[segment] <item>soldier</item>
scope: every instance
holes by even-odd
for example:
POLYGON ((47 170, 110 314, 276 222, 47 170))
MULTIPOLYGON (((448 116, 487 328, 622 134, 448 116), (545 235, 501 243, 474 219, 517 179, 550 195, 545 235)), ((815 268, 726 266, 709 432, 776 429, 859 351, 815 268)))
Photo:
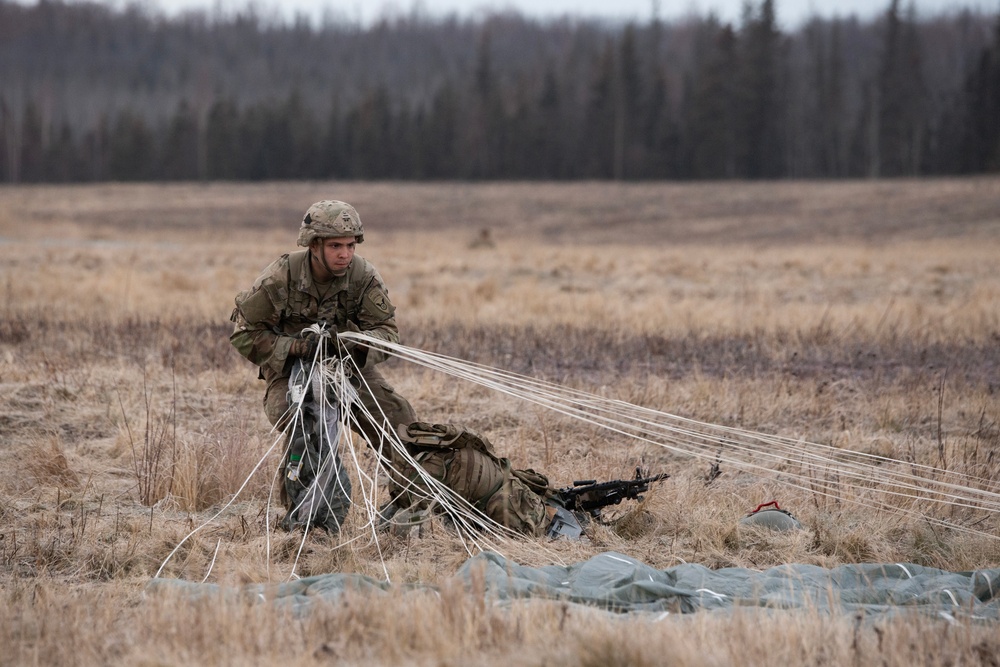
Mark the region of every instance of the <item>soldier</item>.
MULTIPOLYGON (((298 361, 312 361, 321 338, 305 329, 321 321, 337 331, 361 332, 387 342, 399 342, 395 311, 381 277, 372 265, 354 252, 365 237, 361 221, 356 209, 342 201, 321 201, 313 204, 302 218, 297 244, 307 249, 281 256, 265 269, 249 290, 239 293, 231 319, 236 324, 230 340, 241 355, 260 367, 260 377, 266 381, 264 407, 267 418, 278 430, 285 430, 291 418, 288 395, 290 377, 300 388, 304 371, 298 361)), ((545 505, 545 498, 551 496, 546 478, 530 470, 514 470, 507 459, 498 457, 487 439, 461 426, 419 423, 409 402, 392 388, 375 367, 387 357, 381 350, 340 340, 358 365, 363 381, 355 383, 362 408, 352 403, 352 417, 370 446, 388 463, 391 503, 382 510, 386 519, 398 510, 427 508, 426 487, 411 464, 384 441, 386 431, 395 433, 417 465, 498 523, 525 535, 541 535, 556 509, 545 505)), ((293 431, 282 465, 282 500, 287 512, 280 525, 287 530, 310 524, 337 533, 350 507, 350 479, 337 458, 334 466, 322 467, 322 453, 315 450, 316 442, 323 442, 321 421, 312 408, 308 418, 293 431), (321 501, 309 485, 322 489, 321 501)))
MULTIPOLYGON (((263 400, 266 417, 277 429, 285 429, 289 418, 288 385, 294 359, 312 359, 319 339, 314 335, 303 335, 303 329, 322 321, 340 331, 361 332, 386 341, 398 343, 398 330, 385 284, 374 266, 355 253, 356 245, 364 242, 364 231, 358 212, 345 202, 325 200, 311 205, 301 223, 297 244, 307 249, 282 255, 265 269, 249 290, 239 293, 231 318, 236 327, 229 340, 242 355, 260 368, 260 378, 267 382, 263 400)), ((362 410, 355 409, 353 415, 365 439, 377 451, 381 451, 383 427, 391 431, 417 420, 409 401, 397 393, 375 367, 387 357, 381 350, 347 344, 361 369, 360 400, 368 414, 386 418, 388 424, 373 424, 362 410)), ((294 440, 282 467, 282 498, 288 513, 282 523, 287 530, 299 524, 291 511, 305 490, 304 481, 284 473, 289 461, 296 462, 302 455, 294 440)), ((330 530, 338 529, 347 513, 350 492, 346 474, 340 471, 339 491, 332 515, 318 524, 330 530)))

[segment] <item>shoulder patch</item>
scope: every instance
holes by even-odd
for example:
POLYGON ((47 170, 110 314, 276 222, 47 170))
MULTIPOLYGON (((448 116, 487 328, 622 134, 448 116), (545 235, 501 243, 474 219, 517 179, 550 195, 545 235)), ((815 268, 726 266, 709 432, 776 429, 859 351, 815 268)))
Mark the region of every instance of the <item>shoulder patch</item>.
POLYGON ((362 301, 363 307, 371 315, 379 319, 385 319, 391 316, 394 312, 394 308, 385 291, 377 285, 374 285, 366 291, 362 301))
POLYGON ((366 297, 373 306, 379 311, 388 314, 391 306, 386 294, 381 289, 375 288, 366 293, 366 297))

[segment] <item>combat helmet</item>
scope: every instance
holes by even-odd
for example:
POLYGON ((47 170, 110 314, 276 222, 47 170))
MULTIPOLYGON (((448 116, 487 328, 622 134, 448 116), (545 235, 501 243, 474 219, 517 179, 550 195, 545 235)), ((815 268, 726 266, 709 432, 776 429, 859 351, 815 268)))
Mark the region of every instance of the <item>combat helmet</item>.
POLYGON ((324 200, 315 203, 308 209, 302 221, 297 242, 299 246, 308 247, 312 241, 317 238, 355 237, 357 243, 363 243, 364 239, 363 226, 360 217, 354 207, 344 202, 335 200, 324 200))

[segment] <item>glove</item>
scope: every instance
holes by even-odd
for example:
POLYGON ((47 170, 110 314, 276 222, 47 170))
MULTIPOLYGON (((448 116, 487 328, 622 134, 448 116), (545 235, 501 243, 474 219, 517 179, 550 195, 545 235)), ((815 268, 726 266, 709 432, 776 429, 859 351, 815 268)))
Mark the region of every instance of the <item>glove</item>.
POLYGON ((309 359, 314 358, 319 342, 319 335, 311 332, 302 337, 298 337, 294 338, 289 347, 288 356, 309 359))
POLYGON ((310 359, 315 356, 317 349, 320 345, 324 345, 323 352, 327 357, 338 353, 336 340, 337 330, 336 325, 320 322, 328 335, 322 335, 313 331, 304 330, 293 340, 289 349, 289 356, 310 359))

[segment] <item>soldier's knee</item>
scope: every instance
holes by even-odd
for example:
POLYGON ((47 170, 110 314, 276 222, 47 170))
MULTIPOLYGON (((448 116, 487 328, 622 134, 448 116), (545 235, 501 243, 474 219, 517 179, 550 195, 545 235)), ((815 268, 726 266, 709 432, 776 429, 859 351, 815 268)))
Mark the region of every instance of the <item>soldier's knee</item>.
POLYGON ((265 415, 271 424, 281 429, 287 424, 289 417, 288 413, 287 386, 282 387, 279 382, 268 387, 263 400, 265 415))

